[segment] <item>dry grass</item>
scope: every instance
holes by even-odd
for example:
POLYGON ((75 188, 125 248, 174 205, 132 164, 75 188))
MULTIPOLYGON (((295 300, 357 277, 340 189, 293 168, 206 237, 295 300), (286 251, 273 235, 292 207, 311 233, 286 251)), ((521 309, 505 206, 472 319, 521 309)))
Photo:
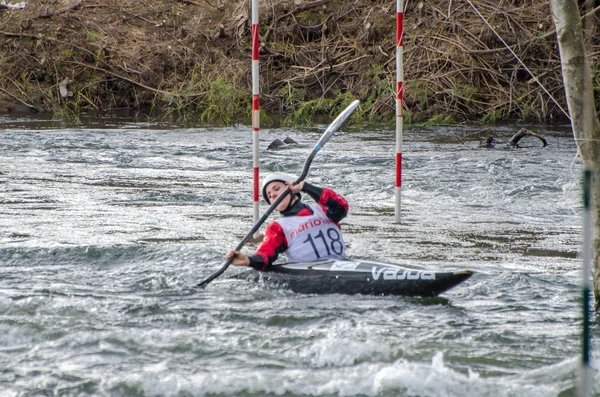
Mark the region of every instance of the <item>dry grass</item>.
MULTIPOLYGON (((30 1, 24 10, 0 10, 0 112, 23 108, 23 103, 55 112, 88 110, 103 111, 119 108, 164 108, 188 118, 214 118, 224 123, 235 121, 217 112, 221 108, 247 119, 251 101, 250 47, 248 3, 244 1, 194 0, 85 0, 30 1), (61 97, 59 83, 70 79, 69 97, 61 97)), ((442 120, 541 120, 564 119, 565 100, 553 23, 547 2, 535 0, 411 0, 405 2, 405 96, 406 117, 409 121, 442 120)), ((361 117, 393 119, 395 76, 395 2, 376 0, 315 0, 298 4, 291 0, 264 0, 260 2, 261 64, 261 106, 268 112, 295 114, 294 121, 309 119, 311 114, 333 112, 353 97, 362 100, 361 117)), ((596 87, 600 86, 600 35, 596 30, 588 47, 595 72, 596 87)))

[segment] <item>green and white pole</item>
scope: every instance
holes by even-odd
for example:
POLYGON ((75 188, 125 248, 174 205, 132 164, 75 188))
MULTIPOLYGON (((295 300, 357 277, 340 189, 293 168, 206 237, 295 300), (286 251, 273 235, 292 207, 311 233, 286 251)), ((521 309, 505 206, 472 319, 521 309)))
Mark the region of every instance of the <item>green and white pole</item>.
POLYGON ((583 321, 582 344, 582 358, 580 372, 580 384, 579 397, 587 397, 592 395, 592 369, 590 365, 590 299, 591 283, 590 279, 592 258, 592 228, 591 199, 592 171, 585 168, 583 180, 583 192, 584 210, 583 219, 584 223, 583 234, 583 256, 582 279, 582 305, 583 321))

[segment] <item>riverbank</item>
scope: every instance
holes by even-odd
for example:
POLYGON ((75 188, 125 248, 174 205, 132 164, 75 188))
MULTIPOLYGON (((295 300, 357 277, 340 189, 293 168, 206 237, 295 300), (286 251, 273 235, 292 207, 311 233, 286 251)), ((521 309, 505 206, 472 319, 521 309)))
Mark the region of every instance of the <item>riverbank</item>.
MULTIPOLYGON (((53 113, 57 117, 76 120, 82 112, 104 113, 116 109, 143 109, 155 115, 175 115, 182 122, 193 120, 226 124, 249 120, 251 105, 251 40, 248 2, 241 1, 199 0, 102 2, 98 0, 58 0, 26 3, 24 8, 0 9, 0 71, 0 113, 28 109, 53 113)), ((549 7, 545 2, 499 0, 494 4, 481 0, 466 1, 439 0, 406 3, 404 45, 405 121, 412 122, 446 123, 468 121, 534 120, 539 121, 564 120, 565 101, 558 49, 549 7)), ((304 124, 316 115, 336 113, 356 97, 362 104, 354 120, 394 120, 396 2, 335 0, 293 1, 260 1, 260 24, 261 106, 265 114, 284 114, 290 124, 304 124)), ((589 45, 597 95, 600 99, 600 34, 591 34, 594 39, 589 45)))

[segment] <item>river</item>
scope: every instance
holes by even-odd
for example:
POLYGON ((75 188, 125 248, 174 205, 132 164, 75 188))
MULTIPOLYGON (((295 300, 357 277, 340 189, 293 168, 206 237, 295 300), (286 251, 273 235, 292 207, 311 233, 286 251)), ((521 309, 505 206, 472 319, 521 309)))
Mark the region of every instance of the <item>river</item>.
MULTIPOLYGON (((139 122, 129 118, 88 119, 76 127, 34 117, 2 116, 0 124, 0 396, 574 396, 581 353, 580 246, 582 228, 580 181, 582 165, 568 127, 553 125, 405 127, 401 223, 394 224, 394 130, 389 126, 343 127, 315 157, 307 181, 334 189, 348 198, 351 213, 342 223, 349 256, 393 263, 424 270, 474 270, 474 277, 435 299, 376 296, 304 295, 226 277, 241 271, 233 267, 203 290, 187 296, 185 292, 221 267, 225 252, 238 244, 252 226, 251 127, 242 125, 230 128, 179 128, 171 123, 139 122), (547 148, 534 138, 522 139, 523 148, 509 149, 501 142, 493 149, 480 148, 480 141, 491 134, 503 142, 522 127, 535 131, 547 138, 547 148)), ((265 129, 260 132, 261 172, 284 171, 297 174, 326 125, 302 129, 283 128, 265 129), (264 150, 269 142, 289 135, 299 143, 277 151, 264 150)), ((600 334, 593 324, 592 347, 596 347, 600 334)), ((598 376, 593 389, 600 393, 598 376)), ((251 254, 255 242, 244 249, 251 254)))

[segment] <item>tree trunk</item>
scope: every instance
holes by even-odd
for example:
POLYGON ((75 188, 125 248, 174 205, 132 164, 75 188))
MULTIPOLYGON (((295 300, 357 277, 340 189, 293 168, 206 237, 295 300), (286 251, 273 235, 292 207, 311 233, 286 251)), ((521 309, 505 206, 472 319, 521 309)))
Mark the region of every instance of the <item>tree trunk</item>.
POLYGON ((592 170, 594 177, 592 188, 591 208, 592 212, 594 229, 593 242, 593 274, 594 294, 596 302, 595 307, 597 311, 600 306, 600 200, 600 122, 597 115, 593 96, 591 75, 585 54, 583 28, 577 0, 549 0, 556 29, 561 59, 563 77, 569 113, 574 137, 583 160, 584 168, 592 170))

